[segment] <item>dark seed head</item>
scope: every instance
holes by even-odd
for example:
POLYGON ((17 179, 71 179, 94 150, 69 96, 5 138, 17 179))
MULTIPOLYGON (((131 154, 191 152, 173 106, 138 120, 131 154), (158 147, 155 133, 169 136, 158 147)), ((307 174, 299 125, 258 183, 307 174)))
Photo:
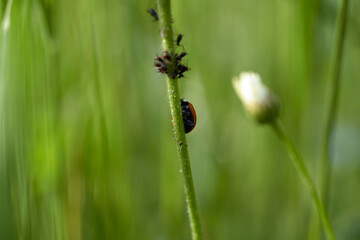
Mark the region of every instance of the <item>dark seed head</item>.
POLYGON ((147 11, 154 19, 154 21, 158 21, 158 16, 155 10, 151 8, 150 7, 147 11))

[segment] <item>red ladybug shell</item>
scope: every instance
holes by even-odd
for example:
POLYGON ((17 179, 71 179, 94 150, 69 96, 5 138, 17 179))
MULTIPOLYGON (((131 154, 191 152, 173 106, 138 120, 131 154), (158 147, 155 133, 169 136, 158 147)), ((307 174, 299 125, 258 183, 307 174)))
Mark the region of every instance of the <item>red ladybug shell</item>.
POLYGON ((196 125, 196 113, 194 108, 192 104, 189 102, 183 99, 180 99, 181 104, 182 114, 184 126, 185 133, 188 133, 192 131, 196 125))

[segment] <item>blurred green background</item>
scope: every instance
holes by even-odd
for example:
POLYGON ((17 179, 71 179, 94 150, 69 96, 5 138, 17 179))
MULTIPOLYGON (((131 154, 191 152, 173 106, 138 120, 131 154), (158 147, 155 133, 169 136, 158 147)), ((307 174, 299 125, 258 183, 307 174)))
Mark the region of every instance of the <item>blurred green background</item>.
MULTIPOLYGON (((173 138, 165 77, 157 74, 153 66, 153 57, 161 52, 159 26, 145 10, 156 7, 156 0, 1 0, 0 61, 0 239, 125 239, 184 240, 190 237, 175 142, 173 138)), ((197 112, 197 126, 187 137, 200 214, 206 239, 270 239, 307 240, 313 209, 309 194, 300 181, 285 151, 269 128, 257 125, 248 119, 232 87, 231 79, 245 69, 259 72, 263 80, 282 99, 283 107, 281 122, 303 156, 314 179, 319 179, 319 164, 329 89, 329 75, 338 0, 247 0, 199 1, 183 0, 172 2, 175 32, 184 34, 183 44, 189 55, 185 58, 191 70, 179 82, 182 97, 193 103, 197 112)), ((360 49, 360 1, 350 1, 341 78, 340 101, 335 133, 332 140, 334 165, 331 184, 330 217, 339 239, 360 239, 360 107, 359 103, 360 49)))

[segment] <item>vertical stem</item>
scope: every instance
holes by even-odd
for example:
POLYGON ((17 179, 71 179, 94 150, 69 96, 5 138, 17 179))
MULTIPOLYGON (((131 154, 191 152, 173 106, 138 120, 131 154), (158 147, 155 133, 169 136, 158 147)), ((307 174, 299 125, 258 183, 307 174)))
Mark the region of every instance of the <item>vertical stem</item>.
POLYGON ((314 184, 300 155, 299 155, 291 141, 290 141, 281 128, 275 121, 271 125, 273 129, 288 152, 298 173, 302 179, 309 191, 311 195, 313 203, 319 215, 323 225, 326 235, 329 240, 336 240, 331 226, 325 209, 323 203, 320 199, 316 191, 314 184))
MULTIPOLYGON (((332 65, 330 69, 330 80, 331 94, 329 100, 329 110, 328 115, 325 121, 325 129, 320 159, 320 195, 323 200, 325 209, 328 209, 329 203, 329 194, 330 190, 332 166, 331 165, 331 140, 333 139, 333 135, 339 95, 340 87, 340 72, 342 55, 346 25, 346 19, 348 4, 348 0, 340 0, 341 5, 338 11, 335 29, 336 32, 332 65)), ((321 227, 316 217, 313 213, 310 225, 309 234, 310 239, 321 239, 321 227)))
MULTIPOLYGON (((182 113, 181 109, 177 77, 173 79, 167 76, 168 93, 172 117, 174 134, 177 144, 177 150, 180 161, 184 188, 192 236, 192 240, 201 240, 202 236, 200 220, 197 205, 191 170, 186 140, 182 118, 182 113)), ((160 28, 163 45, 163 50, 169 52, 173 57, 174 51, 175 53, 174 44, 170 0, 157 0, 158 6, 158 13, 160 24, 160 28)), ((170 73, 174 71, 174 66, 169 66, 169 71, 170 73)))
POLYGON ((324 141, 321 163, 321 168, 322 172, 321 177, 321 196, 323 197, 325 204, 326 208, 328 204, 328 198, 330 182, 331 168, 331 161, 330 156, 331 146, 331 141, 334 130, 334 123, 335 121, 338 103, 340 84, 340 80, 339 82, 340 74, 341 62, 343 49, 345 32, 346 26, 346 18, 348 6, 348 0, 341 0, 341 5, 338 14, 336 28, 335 50, 332 68, 330 77, 331 79, 331 91, 329 111, 325 126, 324 141))

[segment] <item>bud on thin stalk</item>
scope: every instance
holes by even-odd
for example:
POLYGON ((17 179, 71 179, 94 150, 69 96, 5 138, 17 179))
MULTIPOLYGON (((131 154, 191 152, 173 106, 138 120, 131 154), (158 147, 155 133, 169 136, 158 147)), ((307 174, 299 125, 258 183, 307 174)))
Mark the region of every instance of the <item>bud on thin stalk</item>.
POLYGON ((239 77, 234 77, 232 82, 236 93, 243 103, 244 107, 248 114, 252 117, 259 123, 271 123, 276 120, 279 115, 280 111, 280 102, 276 95, 273 94, 262 82, 260 77, 257 73, 249 72, 242 72, 239 77))

